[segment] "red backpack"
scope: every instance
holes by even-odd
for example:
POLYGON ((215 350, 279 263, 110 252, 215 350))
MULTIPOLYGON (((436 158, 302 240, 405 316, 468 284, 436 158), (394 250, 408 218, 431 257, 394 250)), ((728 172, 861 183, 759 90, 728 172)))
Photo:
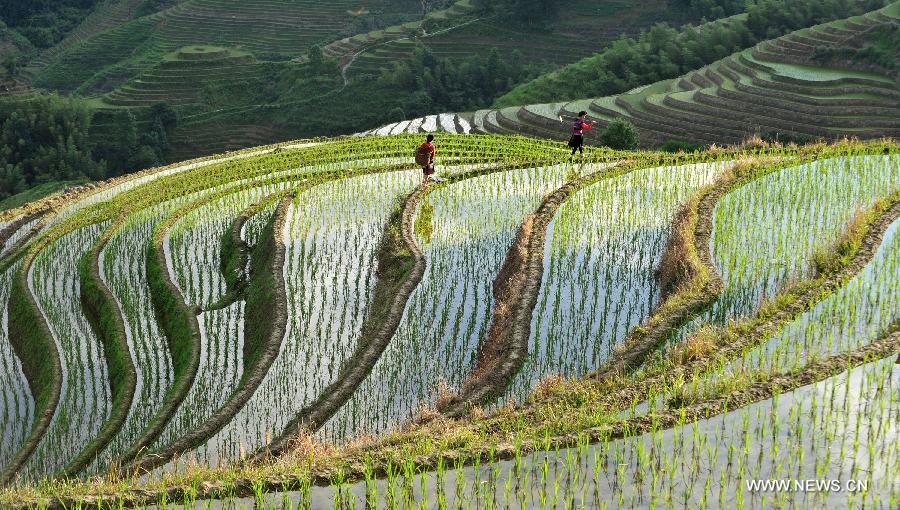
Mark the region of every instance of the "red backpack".
POLYGON ((420 145, 417 149, 415 155, 415 160, 416 164, 423 167, 430 164, 431 154, 431 150, 428 148, 420 145))

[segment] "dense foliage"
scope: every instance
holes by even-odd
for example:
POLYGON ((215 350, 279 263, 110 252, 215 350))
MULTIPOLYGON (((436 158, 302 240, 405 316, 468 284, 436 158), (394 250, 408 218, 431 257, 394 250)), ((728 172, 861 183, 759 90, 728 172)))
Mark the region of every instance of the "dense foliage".
POLYGON ((98 178, 103 175, 104 166, 93 159, 91 155, 89 138, 90 116, 88 109, 76 101, 52 96, 39 96, 26 101, 0 100, 0 197, 4 198, 24 190, 31 185, 58 180, 69 180, 84 176, 98 178))
POLYGON ((506 13, 512 20, 525 25, 543 25, 554 18, 559 12, 562 3, 558 0, 503 0, 496 2, 490 2, 489 4, 494 10, 506 13))
POLYGON ((387 89, 407 92, 396 107, 402 108, 405 118, 443 111, 464 111, 484 107, 519 83, 539 74, 543 66, 527 63, 516 50, 504 57, 495 47, 487 56, 477 55, 461 58, 437 58, 425 45, 419 45, 410 59, 395 63, 394 68, 380 76, 379 84, 387 89))
POLYGON ((704 18, 711 20, 733 15, 744 11, 747 6, 747 0, 670 0, 672 5, 677 8, 697 19, 704 18))
POLYGON ((758 40, 771 39, 801 28, 867 12, 883 7, 887 2, 883 0, 808 0, 804 2, 781 0, 757 0, 748 10, 747 26, 758 40))
POLYGON ((135 18, 151 14, 158 11, 172 6, 177 3, 177 0, 144 0, 138 7, 135 14, 135 18))
POLYGON ((120 110, 112 112, 99 112, 94 115, 91 133, 94 159, 105 162, 107 177, 120 175, 134 170, 153 167, 166 162, 169 148, 169 135, 177 124, 177 114, 163 102, 152 107, 139 118, 131 110, 120 110))
MULTIPOLYGON (((366 76, 355 79, 342 88, 323 93, 317 96, 297 93, 282 96, 280 106, 253 120, 260 122, 276 122, 289 138, 311 137, 352 133, 389 123, 440 112, 473 110, 487 106, 497 97, 509 90, 517 83, 539 74, 544 68, 537 64, 529 64, 516 51, 504 56, 495 50, 485 56, 479 55, 457 58, 438 58, 424 46, 419 46, 410 58, 397 62, 391 70, 383 72, 380 76, 366 76)), ((309 65, 321 67, 320 81, 340 76, 334 61, 324 60, 317 64, 319 58, 313 50, 309 65)), ((245 122, 252 117, 222 117, 222 122, 245 122)))
MULTIPOLYGON (((98 165, 97 176, 106 177, 184 157, 279 139, 347 134, 406 119, 448 111, 472 111, 494 105, 507 106, 613 94, 693 70, 775 34, 881 6, 882 0, 669 0, 662 3, 667 14, 658 18, 644 13, 642 19, 664 19, 675 25, 688 20, 712 19, 745 11, 749 12, 696 27, 673 28, 661 23, 634 38, 621 38, 595 56, 548 75, 551 64, 536 64, 514 51, 502 49, 467 57, 438 57, 421 44, 410 58, 384 60, 385 64, 345 84, 338 63, 325 57, 319 45, 310 46, 306 65, 291 61, 292 56, 282 52, 256 53, 255 72, 194 85, 202 89, 202 99, 190 105, 177 105, 177 115, 169 108, 136 107, 88 113, 86 160, 98 165), (212 133, 231 144, 211 146, 212 133), (222 134, 234 127, 253 135, 222 134), (177 117, 182 119, 177 138, 172 136, 177 117)), ((79 54, 62 65, 52 65, 26 80, 20 74, 34 52, 26 41, 29 50, 0 59, 0 83, 28 83, 35 87, 94 96, 115 88, 125 81, 124 64, 140 57, 133 50, 153 36, 154 24, 135 19, 115 45, 79 54), (84 62, 103 62, 102 71, 84 62)), ((40 0, 32 2, 1 2, 0 27, 10 24, 4 39, 21 43, 24 33, 39 46, 51 44, 97 6, 97 0, 40 0)), ((470 17, 495 17, 504 24, 518 24, 517 33, 550 35, 567 30, 566 19, 583 15, 592 2, 565 3, 558 0, 471 0, 484 11, 470 17)), ((361 9, 351 24, 357 29, 375 28, 421 17, 423 5, 429 12, 450 6, 453 0, 392 0, 388 9, 361 9)), ((896 32, 864 48, 819 51, 816 56, 824 60, 856 60, 887 68, 896 65, 896 32)), ((0 192, 8 194, 52 179, 83 178, 92 174, 49 169, 41 178, 19 170, 5 172, 0 192)), ((177 0, 140 0, 134 18, 174 5, 177 0)), ((436 52, 447 51, 440 38, 433 43, 436 52)), ((476 36, 495 37, 490 25, 476 36)), ((761 131, 762 135, 780 139, 785 135, 761 131)), ((84 109, 86 103, 68 102, 84 109)), ((37 139, 35 148, 47 142, 37 139)))
POLYGON ((607 126, 601 134, 600 139, 601 144, 607 147, 618 150, 636 150, 639 145, 639 139, 635 126, 625 119, 620 118, 616 118, 607 126))
POLYGON ((881 0, 869 0, 862 2, 851 0, 812 0, 802 1, 774 0, 759 0, 749 6, 746 14, 723 19, 698 27, 688 26, 678 29, 660 23, 636 38, 620 38, 603 52, 517 87, 497 101, 496 106, 509 106, 617 94, 639 86, 674 77, 725 57, 765 39, 776 37, 800 28, 876 9, 885 3, 881 0))
POLYGON ((67 8, 84 9, 91 9, 99 0, 29 0, 23 1, 6 2, 0 3, 0 16, 7 24, 14 25, 20 25, 25 23, 32 17, 38 14, 63 10, 67 8))
POLYGON ((50 47, 58 42, 85 17, 99 0, 29 0, 5 2, 0 3, 0 19, 8 25, 15 28, 37 47, 42 48, 50 47))
POLYGON ((165 161, 168 148, 168 136, 178 121, 172 109, 162 104, 150 109, 139 119, 130 111, 104 115, 92 115, 90 108, 81 100, 50 95, 39 95, 26 98, 5 98, 0 101, 0 199, 4 198, 43 183, 88 179, 100 179, 159 164, 165 161))

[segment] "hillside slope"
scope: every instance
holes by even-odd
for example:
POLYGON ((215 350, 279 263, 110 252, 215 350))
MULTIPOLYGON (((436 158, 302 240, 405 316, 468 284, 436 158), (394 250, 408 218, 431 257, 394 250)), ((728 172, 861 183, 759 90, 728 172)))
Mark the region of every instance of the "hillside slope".
MULTIPOLYGON (((32 78, 35 86, 63 92, 77 91, 87 94, 107 92, 160 62, 168 54, 185 46, 198 45, 215 45, 249 52, 261 60, 284 61, 304 54, 310 46, 321 45, 352 31, 358 3, 351 0, 341 0, 325 3, 311 1, 265 0, 186 0, 166 9, 99 32, 89 37, 46 54, 47 62, 36 62, 32 78)), ((393 12, 412 7, 415 1, 369 1, 369 7, 393 12)))
POLYGON ((745 12, 677 32, 657 25, 639 38, 618 41, 601 52, 517 86, 496 101, 494 107, 503 107, 573 100, 582 98, 624 93, 628 90, 660 80, 675 78, 768 39, 776 38, 797 30, 876 10, 890 4, 891 0, 809 0, 802 2, 783 0, 763 0, 749 3, 745 12))
POLYGON ((635 34, 657 23, 664 22, 676 25, 699 20, 698 13, 684 12, 672 0, 652 0, 638 4, 622 0, 599 2, 595 0, 576 0, 568 2, 558 17, 546 20, 537 27, 514 22, 515 14, 498 7, 491 9, 478 9, 472 0, 463 0, 455 3, 445 16, 432 20, 424 28, 407 25, 388 30, 359 35, 334 42, 324 48, 326 54, 347 64, 348 77, 357 78, 378 74, 393 62, 411 56, 417 42, 423 42, 437 57, 462 57, 486 53, 496 48, 503 53, 518 51, 529 61, 547 63, 555 67, 562 66, 594 54, 619 36, 635 34))
MULTIPOLYGON (((505 59, 516 60, 514 66, 541 66, 543 72, 594 54, 620 35, 634 34, 660 21, 677 26, 706 16, 730 14, 736 7, 710 13, 685 10, 672 0, 653 0, 640 5, 622 1, 579 0, 536 24, 522 23, 502 5, 469 0, 432 1, 424 19, 418 0, 340 0, 326 3, 307 0, 105 0, 57 45, 35 55, 20 67, 22 79, 34 88, 87 97, 92 108, 102 112, 101 122, 126 109, 142 123, 147 108, 164 101, 179 113, 179 129, 170 135, 171 159, 175 160, 297 137, 344 134, 396 119, 459 106, 432 106, 415 98, 415 91, 401 90, 373 79, 412 59, 416 47, 424 45, 436 58, 460 60, 488 54, 495 47, 505 59), (321 47, 326 66, 310 65, 308 49, 321 47), (345 116, 355 119, 351 128, 342 120, 345 116)), ((521 71, 522 78, 497 77, 503 82, 501 93, 522 80, 531 79, 538 71, 521 71)), ((466 108, 487 107, 493 98, 466 108)))
MULTIPOLYGON (((624 118, 637 125, 643 146, 659 146, 670 140, 708 145, 737 143, 752 135, 791 141, 848 137, 868 138, 900 136, 900 87, 897 80, 896 51, 889 42, 895 41, 900 17, 900 1, 868 14, 805 29, 757 45, 678 78, 640 87, 625 94, 566 102, 482 110, 472 114, 446 115, 384 126, 366 134, 384 134, 413 131, 512 133, 561 139, 567 138, 569 121, 582 109, 602 126, 617 118, 624 118)), ((587 141, 597 142, 596 131, 587 141)))

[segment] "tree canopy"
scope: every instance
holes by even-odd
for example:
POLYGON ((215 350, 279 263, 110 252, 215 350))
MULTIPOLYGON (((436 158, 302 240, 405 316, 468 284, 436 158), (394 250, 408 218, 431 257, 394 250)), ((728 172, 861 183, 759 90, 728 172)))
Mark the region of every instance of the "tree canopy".
POLYGON ((158 104, 141 113, 139 119, 132 111, 124 110, 113 113, 93 113, 83 100, 47 94, 24 97, 9 97, 0 99, 0 199, 7 197, 43 183, 84 179, 101 179, 165 163, 169 135, 178 122, 175 113, 167 104, 158 104))

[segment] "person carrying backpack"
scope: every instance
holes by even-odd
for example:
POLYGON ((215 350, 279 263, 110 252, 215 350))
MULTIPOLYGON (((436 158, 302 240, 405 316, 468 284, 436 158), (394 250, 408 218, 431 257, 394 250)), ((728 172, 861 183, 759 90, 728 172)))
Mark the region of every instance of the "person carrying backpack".
POLYGON ((423 175, 424 177, 422 186, 423 188, 427 186, 430 176, 434 174, 434 161, 436 150, 436 148, 433 142, 434 138, 434 134, 428 134, 425 142, 420 145, 416 151, 416 155, 415 159, 417 164, 423 167, 423 175))
POLYGON ((570 160, 574 157, 576 151, 579 151, 583 157, 584 131, 587 130, 591 130, 596 123, 596 121, 587 122, 586 119, 587 111, 580 111, 573 125, 573 133, 567 145, 572 148, 570 160))

